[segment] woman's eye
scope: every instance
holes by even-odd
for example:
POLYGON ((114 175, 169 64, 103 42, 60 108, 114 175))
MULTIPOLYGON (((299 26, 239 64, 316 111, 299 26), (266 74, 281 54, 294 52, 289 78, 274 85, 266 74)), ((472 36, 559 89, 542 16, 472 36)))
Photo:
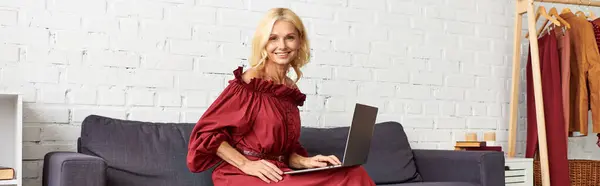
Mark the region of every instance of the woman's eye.
POLYGON ((289 36, 287 37, 285 38, 291 40, 295 39, 293 36, 289 36))

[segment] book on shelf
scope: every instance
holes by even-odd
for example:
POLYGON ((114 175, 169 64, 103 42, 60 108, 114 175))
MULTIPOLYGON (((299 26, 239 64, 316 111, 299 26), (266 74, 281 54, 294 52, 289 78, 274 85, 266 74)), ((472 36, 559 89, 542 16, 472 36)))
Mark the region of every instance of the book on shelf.
POLYGON ((10 180, 15 179, 15 172, 13 168, 0 166, 0 180, 10 180))
POLYGON ((502 152, 502 147, 500 146, 486 146, 484 147, 461 147, 458 149, 456 150, 473 151, 495 151, 502 152))
POLYGON ((482 147, 486 146, 486 142, 484 141, 457 141, 456 143, 456 147, 482 147))

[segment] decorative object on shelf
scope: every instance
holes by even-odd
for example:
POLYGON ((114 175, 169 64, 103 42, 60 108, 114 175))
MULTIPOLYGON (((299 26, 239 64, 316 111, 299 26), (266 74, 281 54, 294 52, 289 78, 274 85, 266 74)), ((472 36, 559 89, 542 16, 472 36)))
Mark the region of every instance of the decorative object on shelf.
POLYGON ((4 167, 0 166, 0 180, 10 180, 15 179, 15 172, 13 168, 8 167, 4 167))
POLYGON ((494 132, 486 132, 484 135, 484 141, 485 141, 487 146, 495 146, 496 138, 496 133, 494 132))
POLYGON ((502 150, 503 149, 499 146, 488 146, 486 143, 486 141, 457 141, 455 146, 455 150, 459 150, 476 151, 497 151, 501 152, 502 150))
POLYGON ((484 141, 457 141, 455 147, 484 147, 486 146, 486 142, 484 141))
POLYGON ((465 137, 465 141, 477 141, 478 137, 477 139, 477 133, 471 132, 467 133, 466 133, 465 137))
POLYGON ((471 151, 495 151, 502 152, 502 147, 500 146, 485 146, 483 147, 464 147, 460 148, 460 150, 471 151))
POLYGON ((495 133, 493 132, 489 132, 484 134, 484 141, 478 141, 477 138, 477 134, 475 133, 467 133, 465 137, 467 139, 464 141, 456 141, 455 148, 455 150, 481 151, 498 151, 502 152, 502 147, 500 146, 495 146, 495 133))

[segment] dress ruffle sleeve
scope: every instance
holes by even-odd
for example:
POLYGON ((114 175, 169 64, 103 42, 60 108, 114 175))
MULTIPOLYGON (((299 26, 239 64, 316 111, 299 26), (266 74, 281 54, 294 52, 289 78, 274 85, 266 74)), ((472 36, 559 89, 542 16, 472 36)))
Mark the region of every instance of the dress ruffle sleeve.
POLYGON ((253 91, 247 90, 241 82, 234 81, 241 81, 241 77, 235 80, 231 80, 229 84, 209 107, 198 121, 190 134, 190 140, 188 145, 187 166, 191 172, 201 172, 210 168, 220 162, 222 159, 216 155, 217 149, 223 141, 228 141, 233 147, 236 142, 231 140, 233 135, 242 135, 250 130, 259 107, 259 102, 256 97, 257 96, 253 91))

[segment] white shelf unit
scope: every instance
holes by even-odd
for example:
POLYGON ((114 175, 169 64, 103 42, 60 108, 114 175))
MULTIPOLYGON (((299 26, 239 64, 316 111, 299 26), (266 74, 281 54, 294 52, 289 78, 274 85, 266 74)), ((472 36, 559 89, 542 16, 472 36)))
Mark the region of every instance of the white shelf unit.
POLYGON ((16 186, 22 186, 22 131, 23 127, 22 122, 22 110, 23 112, 22 96, 17 93, 0 93, 0 166, 5 167, 10 167, 14 169, 16 179, 10 180, 0 180, 0 185, 3 186, 7 185, 16 186))
POLYGON ((14 185, 18 185, 17 180, 0 180, 0 185, 5 186, 3 185, 7 185, 11 186, 14 185))
POLYGON ((508 170, 505 170, 505 176, 506 186, 533 186, 534 177, 533 173, 533 159, 529 158, 505 158, 505 164, 508 168, 508 170))

